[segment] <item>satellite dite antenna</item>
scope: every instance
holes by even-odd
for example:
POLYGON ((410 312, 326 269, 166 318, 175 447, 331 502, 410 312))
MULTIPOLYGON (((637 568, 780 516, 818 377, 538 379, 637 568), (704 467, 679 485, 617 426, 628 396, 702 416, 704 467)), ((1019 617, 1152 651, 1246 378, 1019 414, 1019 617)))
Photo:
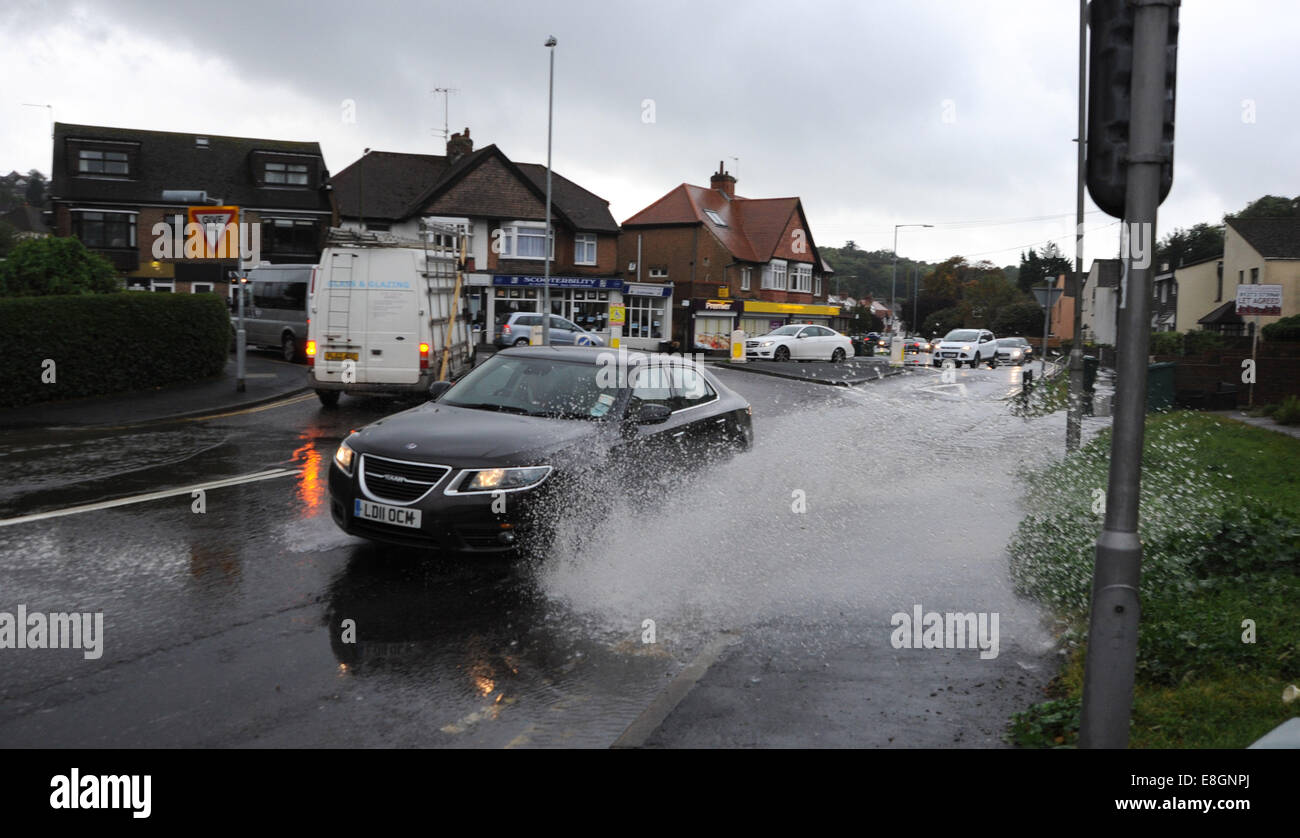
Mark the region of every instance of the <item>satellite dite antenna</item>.
POLYGON ((444 99, 444 127, 442 131, 444 142, 444 154, 447 153, 446 145, 449 141, 450 134, 449 129, 449 98, 450 94, 459 92, 458 89, 442 87, 436 87, 431 92, 435 94, 442 94, 444 99))

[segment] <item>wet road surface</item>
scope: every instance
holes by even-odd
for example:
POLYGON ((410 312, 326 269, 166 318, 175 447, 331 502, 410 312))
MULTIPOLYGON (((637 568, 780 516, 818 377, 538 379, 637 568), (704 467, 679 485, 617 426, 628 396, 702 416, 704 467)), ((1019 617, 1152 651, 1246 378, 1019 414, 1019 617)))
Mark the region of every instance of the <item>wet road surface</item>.
MULTIPOLYGON (((919 736, 906 720, 925 709, 916 690, 962 651, 908 659, 921 678, 886 680, 906 652, 889 647, 889 614, 912 607, 1001 612, 1002 654, 993 664, 1033 673, 1049 644, 1035 610, 1011 596, 1003 547, 1019 516, 1015 469, 1063 449, 1063 419, 1014 419, 1001 399, 1018 385, 1018 368, 961 370, 952 385, 927 368, 853 389, 807 384, 723 369, 718 374, 754 404, 755 451, 688 476, 652 509, 611 487, 608 511, 598 519, 565 522, 574 537, 538 563, 466 560, 375 546, 338 531, 325 507, 325 477, 334 448, 349 431, 403 406, 389 401, 344 399, 338 411, 323 411, 312 395, 213 419, 120 429, 6 433, 0 441, 0 610, 104 612, 104 654, 88 661, 80 650, 0 650, 0 745, 22 746, 608 746, 719 631, 737 632, 743 643, 716 668, 750 685, 742 702, 720 676, 693 693, 720 704, 720 722, 704 725, 685 701, 657 744, 762 744, 727 734, 725 719, 790 732, 775 692, 769 717, 748 698, 762 694, 752 666, 809 665, 841 686, 834 704, 851 715, 806 723, 790 744, 842 744, 875 702, 893 699, 900 710, 864 742, 896 746, 919 736), (643 643, 645 620, 654 620, 655 643, 643 643), (344 620, 355 624, 355 642, 343 642, 344 620), (804 494, 804 512, 791 508, 796 491, 804 494)), ((999 730, 1004 709, 957 698, 951 712, 974 730, 999 730)), ((986 745, 991 735, 973 733, 965 742, 986 745)))

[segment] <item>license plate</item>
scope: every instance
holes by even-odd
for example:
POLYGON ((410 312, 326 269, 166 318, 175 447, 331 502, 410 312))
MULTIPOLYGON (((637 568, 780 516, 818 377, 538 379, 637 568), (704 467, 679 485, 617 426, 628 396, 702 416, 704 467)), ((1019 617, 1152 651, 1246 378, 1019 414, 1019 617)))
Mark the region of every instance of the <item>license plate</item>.
POLYGON ((358 353, 354 352, 326 352, 323 358, 327 361, 339 361, 350 360, 354 362, 358 360, 358 353))
POLYGON ((358 499, 354 499, 354 517, 399 526, 414 528, 419 528, 421 524, 421 510, 392 506, 358 499))

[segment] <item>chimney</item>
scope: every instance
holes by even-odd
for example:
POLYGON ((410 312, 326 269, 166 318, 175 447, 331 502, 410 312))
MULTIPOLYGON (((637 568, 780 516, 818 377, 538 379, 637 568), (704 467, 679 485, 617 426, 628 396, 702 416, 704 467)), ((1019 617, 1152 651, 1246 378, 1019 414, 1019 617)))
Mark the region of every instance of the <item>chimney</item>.
POLYGON ((470 137, 470 130, 467 126, 462 132, 452 134, 446 145, 446 154, 449 163, 454 163, 461 158, 467 155, 473 151, 473 143, 470 137))
POLYGON ((735 188, 736 178, 725 171, 722 160, 719 164, 719 170, 711 176, 710 184, 712 189, 722 192, 729 200, 735 197, 735 188))

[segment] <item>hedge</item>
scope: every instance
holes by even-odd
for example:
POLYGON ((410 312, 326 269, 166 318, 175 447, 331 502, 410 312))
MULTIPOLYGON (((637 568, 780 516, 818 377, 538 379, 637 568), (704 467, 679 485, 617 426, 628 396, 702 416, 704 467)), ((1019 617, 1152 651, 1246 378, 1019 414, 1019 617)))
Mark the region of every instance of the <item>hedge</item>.
POLYGON ((1294 315, 1289 317, 1282 318, 1262 328, 1260 334, 1266 341, 1300 341, 1300 315, 1294 315))
POLYGON ((0 299, 0 335, 4 335, 4 361, 0 368, 0 406, 12 406, 142 389, 197 380, 220 374, 227 360, 230 340, 229 313, 220 297, 210 294, 182 295, 134 292, 112 294, 34 297, 0 299), (51 369, 47 361, 52 361, 53 382, 45 383, 51 369))

